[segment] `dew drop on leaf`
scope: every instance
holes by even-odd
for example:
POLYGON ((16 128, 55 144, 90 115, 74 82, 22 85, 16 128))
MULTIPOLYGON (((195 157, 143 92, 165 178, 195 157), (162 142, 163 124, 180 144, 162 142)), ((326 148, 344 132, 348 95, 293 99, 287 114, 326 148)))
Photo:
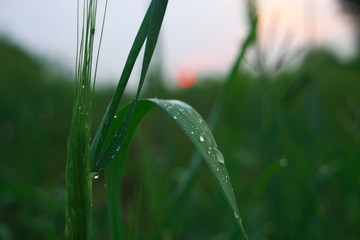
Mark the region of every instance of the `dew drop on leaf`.
POLYGON ((286 158, 282 158, 279 163, 280 166, 284 168, 288 166, 288 160, 286 158))
POLYGON ((224 161, 224 158, 222 153, 216 148, 213 149, 213 150, 215 154, 215 156, 218 162, 222 163, 223 165, 224 161))
POLYGON ((199 139, 201 142, 204 142, 205 140, 203 136, 200 136, 199 139))

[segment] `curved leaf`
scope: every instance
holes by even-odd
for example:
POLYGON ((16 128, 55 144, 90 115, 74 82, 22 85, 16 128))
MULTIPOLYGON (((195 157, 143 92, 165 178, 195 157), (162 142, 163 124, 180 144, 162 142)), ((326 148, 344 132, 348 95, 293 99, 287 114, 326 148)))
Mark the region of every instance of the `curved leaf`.
MULTIPOLYGON (((130 128, 124 143, 113 152, 111 153, 114 157, 113 165, 106 169, 106 175, 108 179, 112 179, 112 181, 107 183, 109 190, 115 188, 119 190, 120 186, 116 187, 112 186, 116 184, 120 185, 121 171, 122 165, 128 149, 131 138, 137 126, 145 115, 157 105, 162 110, 174 121, 175 121, 192 142, 205 160, 211 172, 219 184, 221 189, 233 212, 234 216, 242 231, 243 235, 247 238, 241 221, 233 190, 228 173, 226 169, 223 155, 218 148, 215 140, 208 126, 196 110, 184 102, 173 100, 145 99, 147 100, 139 100, 138 105, 134 113, 130 128), (123 162, 115 164, 119 166, 117 170, 114 163, 119 161, 123 162), (118 174, 118 177, 113 177, 118 174)), ((120 116, 125 116, 129 105, 117 113, 118 118, 114 119, 111 128, 111 133, 116 134, 117 130, 122 124, 122 120, 120 116)), ((113 203, 109 205, 110 209, 117 202, 110 199, 108 201, 113 203)), ((110 142, 111 138, 105 141, 110 142)))

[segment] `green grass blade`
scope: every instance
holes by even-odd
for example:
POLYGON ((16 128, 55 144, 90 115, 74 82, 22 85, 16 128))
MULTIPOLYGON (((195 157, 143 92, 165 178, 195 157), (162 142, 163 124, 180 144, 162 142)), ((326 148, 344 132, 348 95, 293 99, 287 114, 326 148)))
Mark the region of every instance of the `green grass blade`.
POLYGON ((150 22, 148 30, 148 35, 147 39, 146 44, 142 66, 140 81, 135 99, 135 101, 137 101, 143 85, 153 54, 154 53, 158 38, 167 7, 168 0, 153 0, 153 6, 151 14, 150 22))
POLYGON ((163 20, 166 10, 168 0, 153 0, 152 5, 147 36, 147 39, 144 56, 140 80, 138 88, 137 93, 127 113, 123 119, 122 125, 114 135, 112 141, 109 146, 99 157, 93 166, 91 170, 94 172, 99 172, 103 170, 111 161, 115 157, 119 151, 127 134, 128 130, 130 126, 137 102, 139 96, 152 58, 156 45, 159 34, 163 20))
MULTIPOLYGON (((227 76, 224 84, 220 90, 216 100, 211 111, 208 121, 209 127, 211 131, 215 132, 221 113, 223 107, 228 93, 231 89, 238 73, 242 62, 248 49, 256 40, 257 19, 254 15, 251 19, 251 27, 238 55, 232 67, 227 76)), ((178 212, 180 211, 183 200, 186 196, 196 176, 201 165, 201 156, 198 151, 194 151, 192 155, 190 164, 187 169, 185 174, 179 182, 176 188, 173 196, 169 204, 167 211, 167 224, 171 224, 176 217, 178 212)))
MULTIPOLYGON (((147 113, 156 106, 163 110, 170 118, 178 124, 178 125, 193 143, 205 160, 210 170, 222 189, 223 193, 233 212, 236 220, 240 227, 245 238, 247 238, 243 228, 235 198, 229 176, 225 166, 223 155, 218 148, 215 140, 209 128, 203 119, 192 107, 181 101, 169 100, 147 99, 149 100, 140 100, 137 107, 134 112, 133 123, 130 128, 127 136, 122 147, 119 149, 119 153, 113 152, 115 161, 120 161, 124 162, 124 157, 128 149, 131 139, 136 127, 147 113)), ((112 175, 117 174, 119 179, 107 183, 108 185, 108 189, 120 188, 121 173, 121 169, 111 169, 115 165, 110 165, 106 172, 108 179, 117 179, 112 175)), ((115 119, 111 127, 112 129, 112 133, 115 133, 117 128, 121 128, 123 124, 120 119, 115 119)), ((123 116, 128 110, 126 109, 132 106, 130 105, 118 112, 118 116, 123 116)), ((109 205, 109 207, 114 207, 114 209, 110 209, 110 211, 117 211, 113 205, 109 205)), ((115 202, 114 199, 108 199, 109 202, 115 202)), ((111 194, 107 195, 111 197, 111 194)))
POLYGON ((148 32, 149 27, 152 4, 149 7, 140 27, 129 54, 127 59, 121 76, 114 95, 106 110, 97 132, 92 142, 89 153, 89 159, 92 173, 97 171, 93 170, 96 168, 96 160, 98 160, 100 153, 103 148, 105 139, 108 134, 111 123, 114 117, 119 103, 122 97, 128 81, 138 56, 142 47, 145 42, 148 32))
MULTIPOLYGON (((121 178, 123 170, 124 161, 112 161, 105 172, 107 204, 108 204, 108 218, 109 224, 110 238, 115 240, 120 239, 125 239, 125 234, 123 221, 122 217, 121 200, 121 178)), ((126 152, 124 156, 119 156, 120 159, 125 159, 126 152)))
POLYGON ((222 154, 219 150, 210 129, 201 116, 190 106, 185 103, 178 101, 170 101, 151 99, 155 103, 173 119, 192 142, 204 159, 213 175, 219 184, 221 189, 233 212, 235 218, 240 228, 245 239, 247 239, 247 236, 243 227, 242 221, 240 217, 238 208, 233 190, 227 170, 225 166, 224 158, 222 154))
MULTIPOLYGON (((122 171, 130 143, 132 137, 136 129, 140 122, 147 113, 152 109, 156 107, 152 102, 142 101, 137 107, 137 111, 134 113, 132 127, 130 128, 119 153, 114 159, 108 166, 105 171, 106 181, 106 185, 108 209, 108 214, 109 218, 111 239, 125 239, 122 221, 122 215, 120 203, 121 195, 120 188, 121 190, 122 171)), ((130 107, 130 103, 127 106, 118 111, 109 131, 110 132, 109 136, 111 136, 114 135, 122 123, 122 119, 124 118, 130 107)), ((109 137, 107 137, 105 145, 109 145, 112 139, 109 137)))

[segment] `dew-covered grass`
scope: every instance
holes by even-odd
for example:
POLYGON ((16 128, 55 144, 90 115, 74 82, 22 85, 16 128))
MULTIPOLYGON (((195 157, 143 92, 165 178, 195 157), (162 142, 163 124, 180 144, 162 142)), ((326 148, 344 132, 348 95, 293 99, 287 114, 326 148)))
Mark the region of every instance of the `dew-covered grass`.
MULTIPOLYGON (((276 75, 267 75, 265 81, 240 66, 229 70, 230 74, 221 81, 212 76, 201 78, 194 87, 187 89, 166 89, 160 76, 155 75, 157 82, 143 89, 142 95, 151 99, 137 102, 126 137, 122 141, 128 151, 122 151, 115 143, 108 155, 125 161, 110 161, 110 165, 91 163, 91 224, 91 239, 156 239, 244 239, 236 219, 240 214, 249 239, 357 239, 360 235, 358 225, 360 221, 359 135, 360 83, 358 79, 360 68, 359 57, 347 63, 341 63, 328 53, 317 51, 309 54, 300 68, 295 70, 288 69, 276 75), (221 193, 228 185, 230 180, 234 196, 225 198, 221 193), (234 211, 235 205, 228 200, 235 202, 240 211, 234 211), (182 101, 167 101, 162 99, 178 99, 182 101), (105 167, 105 174, 99 170, 105 167), (198 149, 203 157, 199 158, 198 149), (147 114, 150 108, 155 110, 147 114)), ((2 158, 0 168, 0 239, 63 239, 65 220, 65 176, 66 143, 69 137, 73 91, 73 78, 64 74, 56 74, 45 68, 35 59, 5 41, 0 41, 0 126, 2 158)), ((92 126, 89 134, 93 140, 109 100, 113 96, 114 90, 95 89, 91 110, 92 126)), ((135 96, 125 92, 123 100, 131 103, 123 110, 116 109, 108 130, 115 135, 135 96)), ((110 146, 113 137, 104 139, 104 146, 110 146)), ((80 84, 80 91, 91 89, 80 84)), ((80 113, 85 113, 82 105, 80 113)))

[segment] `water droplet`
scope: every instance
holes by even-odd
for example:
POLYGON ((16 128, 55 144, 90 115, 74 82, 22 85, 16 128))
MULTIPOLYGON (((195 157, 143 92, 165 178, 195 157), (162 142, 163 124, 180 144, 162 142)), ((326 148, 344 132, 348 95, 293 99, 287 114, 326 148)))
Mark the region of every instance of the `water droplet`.
POLYGON ((179 111, 184 112, 184 108, 179 108, 179 111))
POLYGON ((98 179, 99 177, 99 175, 95 175, 94 178, 94 179, 98 179))
POLYGON ((199 118, 199 123, 202 123, 203 121, 203 120, 199 118))
POLYGON ((205 141, 204 137, 201 135, 199 138, 200 141, 203 142, 205 141))
POLYGON ((115 115, 114 118, 115 120, 117 117, 117 115, 115 115))
POLYGON ((239 217, 237 213, 235 212, 234 211, 234 215, 236 219, 239 219, 239 217))
POLYGON ((285 168, 286 167, 288 166, 288 160, 286 158, 282 158, 279 163, 281 167, 285 168))
POLYGON ((194 133, 192 130, 191 132, 192 136, 194 133))
POLYGON ((213 150, 215 154, 215 156, 218 162, 224 164, 224 159, 223 155, 217 148, 213 148, 213 150))
POLYGON ((116 149, 117 153, 120 149, 120 146, 119 145, 116 149))
POLYGON ((85 85, 82 85, 83 90, 85 87, 85 85))
POLYGON ((177 116, 173 116, 174 119, 177 119, 177 116))
POLYGON ((208 150, 208 154, 211 154, 211 152, 212 151, 208 150))

